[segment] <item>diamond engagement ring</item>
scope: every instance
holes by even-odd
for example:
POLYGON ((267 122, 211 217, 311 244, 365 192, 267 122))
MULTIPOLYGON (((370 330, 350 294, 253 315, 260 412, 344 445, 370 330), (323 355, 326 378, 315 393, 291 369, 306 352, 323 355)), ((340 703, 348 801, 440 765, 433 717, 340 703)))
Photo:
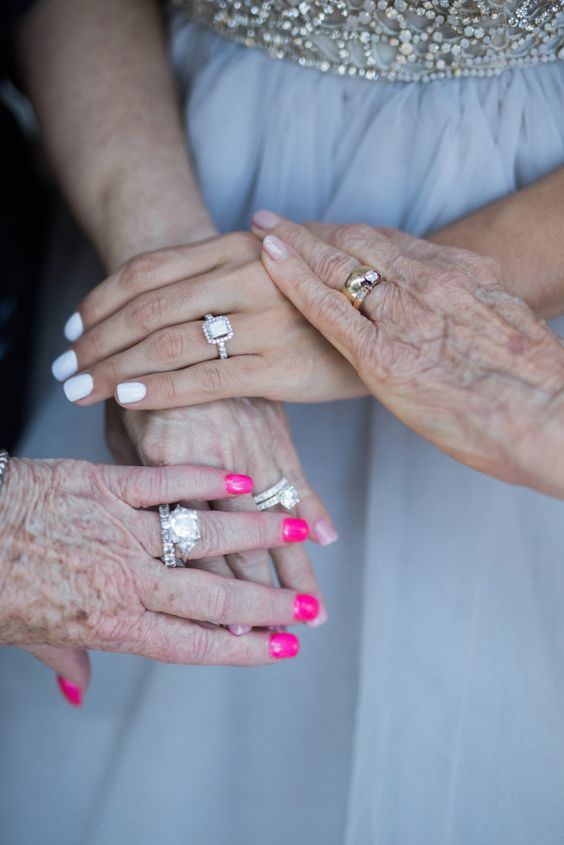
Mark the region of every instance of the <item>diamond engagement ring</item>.
POLYGON ((228 317, 224 316, 218 316, 216 317, 211 314, 206 314, 204 319, 203 328, 204 334, 208 343, 217 345, 220 359, 226 359, 229 357, 227 347, 227 341, 233 337, 233 331, 231 323, 228 317))
POLYGON ((383 276, 373 267, 366 265, 360 265, 352 271, 346 280, 342 291, 356 309, 360 309, 363 302, 368 295, 380 282, 384 281, 383 276))
POLYGON ((282 477, 277 483, 263 492, 253 497, 259 511, 263 511, 271 508, 280 505, 286 510, 291 511, 300 501, 299 493, 295 487, 290 483, 286 477, 282 477))
POLYGON ((171 512, 169 504, 159 506, 163 546, 163 555, 162 559, 166 566, 172 567, 177 566, 175 544, 180 551, 182 558, 185 559, 201 538, 199 515, 197 511, 179 505, 171 512))

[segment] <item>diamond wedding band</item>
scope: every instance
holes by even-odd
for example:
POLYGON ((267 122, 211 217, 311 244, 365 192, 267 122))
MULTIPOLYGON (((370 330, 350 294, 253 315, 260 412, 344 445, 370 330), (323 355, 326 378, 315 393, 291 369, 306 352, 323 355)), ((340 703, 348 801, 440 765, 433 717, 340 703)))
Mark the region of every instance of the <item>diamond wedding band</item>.
POLYGON ((159 507, 163 548, 162 562, 168 567, 176 567, 177 561, 175 545, 180 550, 181 556, 184 560, 201 538, 199 515, 197 511, 179 505, 171 512, 169 504, 164 504, 159 507))
POLYGON ((211 314, 206 314, 204 318, 203 329, 207 342, 218 346, 219 359, 227 359, 229 356, 227 348, 227 341, 233 337, 233 331, 231 323, 227 316, 218 316, 216 317, 211 314))
POLYGON ((271 508, 280 505, 286 510, 291 511, 300 501, 299 493, 295 487, 290 483, 286 477, 282 477, 276 484, 261 493, 253 497, 259 511, 263 511, 271 508))

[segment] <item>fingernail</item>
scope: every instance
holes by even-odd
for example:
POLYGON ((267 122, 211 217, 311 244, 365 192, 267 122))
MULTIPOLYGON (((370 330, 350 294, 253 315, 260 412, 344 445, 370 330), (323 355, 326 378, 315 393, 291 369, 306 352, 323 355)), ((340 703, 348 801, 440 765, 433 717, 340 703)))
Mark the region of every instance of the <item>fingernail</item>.
POLYGON ((263 246, 265 250, 272 259, 276 261, 282 260, 288 256, 289 252, 285 243, 274 235, 268 235, 263 242, 263 246))
POLYGON ((311 628, 315 628, 320 626, 324 624, 328 621, 328 615, 324 605, 321 602, 319 612, 315 619, 306 622, 307 627, 311 628))
POLYGON ((280 217, 270 211, 264 210, 259 210, 253 215, 252 222, 256 227, 264 229, 270 229, 276 227, 281 221, 280 217))
POLYGON ((72 350, 68 350, 55 359, 51 367, 53 376, 59 381, 64 381, 74 374, 78 369, 78 365, 76 353, 72 350))
POLYGON ((295 596, 293 608, 294 618, 298 621, 310 621, 316 619, 320 610, 320 602, 314 595, 304 594, 299 594, 295 596))
POLYGON ((298 655, 300 646, 298 638, 294 635, 290 633, 278 633, 271 635, 269 647, 271 656, 276 659, 284 659, 296 657, 298 655))
POLYGON ((128 404, 137 402, 145 398, 147 392, 147 388, 143 383, 137 382, 129 382, 127 383, 122 383, 117 385, 117 395, 118 399, 121 404, 128 404))
POLYGON ((82 705, 82 693, 79 687, 70 681, 58 675, 57 680, 58 685, 61 692, 68 702, 73 706, 78 707, 82 705))
POLYGON ((94 384, 92 376, 89 374, 80 374, 69 379, 63 384, 64 393, 69 401, 74 402, 86 397, 92 392, 94 384))
POLYGON ((338 540, 339 536, 332 524, 327 519, 319 519, 314 526, 314 534, 320 545, 325 546, 332 544, 338 540))
POLYGON ((225 478, 225 488, 228 493, 239 495, 244 494, 251 493, 253 488, 253 479, 249 476, 237 474, 228 474, 225 478))
POLYGON ((233 624, 228 626, 228 630, 236 636, 240 636, 248 634, 252 630, 252 626, 246 625, 237 624, 233 624))
POLYGON ((298 542, 302 542, 306 540, 309 534, 309 525, 304 519, 286 518, 283 522, 283 531, 282 531, 284 540, 289 543, 298 542))
POLYGON ((82 319, 79 313, 75 311, 64 325, 64 335, 68 341, 73 342, 77 340, 83 333, 84 328, 82 319))

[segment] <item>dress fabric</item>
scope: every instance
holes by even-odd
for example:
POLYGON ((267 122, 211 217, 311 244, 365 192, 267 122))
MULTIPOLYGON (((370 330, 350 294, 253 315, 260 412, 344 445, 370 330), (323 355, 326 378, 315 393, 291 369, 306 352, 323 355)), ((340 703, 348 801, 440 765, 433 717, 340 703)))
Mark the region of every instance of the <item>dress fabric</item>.
MULTIPOLYGON (((94 684, 82 712, 72 711, 56 697, 50 675, 25 654, 6 649, 0 656, 4 687, 0 699, 2 804, 6 843, 52 842, 84 845, 151 844, 182 845, 285 845, 295 841, 327 845, 562 845, 564 834, 564 505, 537 494, 496 482, 459 465, 413 434, 372 400, 291 408, 296 441, 313 484, 322 492, 342 536, 338 545, 310 549, 327 599, 331 622, 317 631, 303 630, 300 659, 272 668, 251 670, 166 666, 117 655, 94 655, 94 684)), ((417 84, 348 79, 282 62, 224 40, 192 23, 176 22, 172 57, 184 93, 187 134, 204 196, 221 231, 248 227, 252 211, 265 207, 299 220, 356 221, 398 227, 420 236, 536 180, 564 163, 564 65, 560 63, 507 72, 498 77, 417 84)), ((22 447, 22 454, 101 457, 101 440, 95 434, 102 412, 71 407, 56 389, 22 447)))

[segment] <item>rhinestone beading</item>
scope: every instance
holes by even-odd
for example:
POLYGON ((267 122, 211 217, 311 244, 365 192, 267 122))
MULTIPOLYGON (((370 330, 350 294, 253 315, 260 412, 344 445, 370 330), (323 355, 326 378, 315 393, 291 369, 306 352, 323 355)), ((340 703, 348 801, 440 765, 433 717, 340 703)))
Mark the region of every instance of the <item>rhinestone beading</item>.
POLYGON ((506 69, 564 59, 564 0, 398 0, 174 0, 174 5, 183 7, 191 19, 205 24, 221 35, 250 47, 258 47, 277 59, 291 59, 303 66, 310 66, 344 75, 392 81, 428 81, 452 77, 496 75, 506 69))

